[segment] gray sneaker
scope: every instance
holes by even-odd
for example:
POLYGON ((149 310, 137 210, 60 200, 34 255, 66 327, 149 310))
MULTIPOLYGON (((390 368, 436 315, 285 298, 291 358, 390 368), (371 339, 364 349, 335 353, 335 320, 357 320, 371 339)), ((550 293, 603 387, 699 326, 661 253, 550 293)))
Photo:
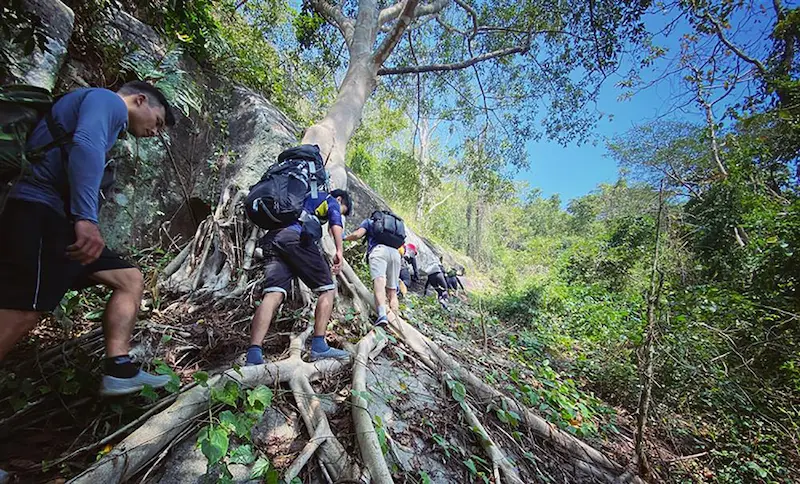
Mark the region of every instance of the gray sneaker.
POLYGON ((329 349, 323 352, 317 352, 312 350, 310 354, 310 361, 316 361, 322 359, 326 359, 349 360, 352 356, 346 351, 330 347, 329 349))
POLYGON ((169 383, 170 377, 166 375, 153 375, 140 370, 135 376, 130 378, 119 378, 107 375, 103 375, 100 394, 104 396, 117 396, 135 393, 143 389, 145 384, 155 388, 159 388, 163 387, 169 383))

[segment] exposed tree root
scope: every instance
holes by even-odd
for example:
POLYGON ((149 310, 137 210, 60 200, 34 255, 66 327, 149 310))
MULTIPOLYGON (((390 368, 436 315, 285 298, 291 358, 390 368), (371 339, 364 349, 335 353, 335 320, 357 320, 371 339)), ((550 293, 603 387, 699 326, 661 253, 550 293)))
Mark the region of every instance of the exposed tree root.
MULTIPOLYGON (((289 356, 285 360, 225 372, 210 379, 206 387, 197 387, 180 395, 170 407, 150 419, 100 460, 70 482, 76 483, 119 482, 128 479, 159 454, 198 417, 209 410, 210 388, 224 386, 227 381, 235 381, 244 386, 289 384, 311 439, 284 474, 287 481, 299 475, 304 466, 315 456, 320 462, 323 476, 331 482, 361 477, 381 484, 393 482, 364 397, 366 390, 366 370, 369 358, 380 352, 387 341, 382 332, 371 331, 358 343, 353 368, 352 416, 358 444, 367 475, 359 476, 359 468, 333 433, 311 382, 347 369, 350 363, 331 360, 309 363, 301 360, 302 347, 311 330, 310 325, 307 331, 291 336, 289 356)), ((260 232, 254 228, 246 230, 239 216, 243 193, 230 185, 223 193, 215 213, 200 224, 193 240, 167 269, 167 288, 177 292, 190 293, 193 300, 214 297, 239 297, 249 288, 247 273, 237 274, 233 268, 252 269, 256 241, 260 232)), ((551 443, 575 461, 575 470, 609 482, 643 482, 638 477, 623 473, 624 469, 584 442, 554 427, 542 418, 486 383, 460 365, 453 357, 402 319, 390 313, 390 325, 424 364, 437 373, 443 368, 466 385, 471 395, 483 402, 493 401, 520 415, 523 423, 532 433, 551 443)), ((495 480, 499 482, 501 471, 505 481, 515 484, 523 482, 517 470, 490 436, 470 407, 465 405, 465 417, 479 435, 483 447, 491 459, 495 470, 495 480)), ((345 260, 337 281, 352 298, 353 306, 366 318, 374 305, 372 292, 364 285, 345 260)), ((334 243, 326 236, 321 244, 330 258, 334 243)), ((307 288, 301 286, 300 295, 310 309, 311 296, 307 288)))
MULTIPOLYGON (((240 368, 238 372, 232 369, 211 378, 205 387, 197 386, 182 394, 168 408, 153 416, 100 460, 70 481, 72 483, 123 482, 138 472, 184 431, 195 419, 208 412, 211 387, 221 388, 229 381, 235 381, 243 387, 252 387, 262 384, 273 386, 286 382, 290 385, 309 433, 313 438, 287 472, 288 480, 297 475, 315 452, 333 480, 356 479, 359 475, 358 468, 332 433, 324 412, 310 382, 344 371, 351 363, 334 360, 322 360, 311 364, 301 359, 302 348, 312 329, 311 325, 302 333, 293 335, 290 340, 289 357, 281 361, 240 368)), ((359 343, 359 352, 364 355, 373 354, 385 345, 385 338, 380 342, 372 332, 359 343)), ((379 465, 367 452, 363 452, 365 461, 370 469, 379 465)), ((370 419, 367 420, 374 438, 374 430, 370 419)), ((379 445, 378 452, 382 461, 379 445)), ((360 361, 366 361, 365 355, 360 361)))
MULTIPOLYGON (((193 300, 205 297, 231 295, 230 285, 235 279, 235 268, 242 267, 245 260, 252 256, 252 252, 245 254, 245 249, 255 248, 255 241, 248 246, 249 239, 253 237, 255 231, 251 231, 247 242, 243 238, 244 225, 237 213, 240 207, 239 202, 246 194, 233 185, 229 185, 223 192, 214 214, 200 223, 193 239, 181 252, 176 260, 166 268, 165 288, 176 293, 190 293, 193 300)), ((238 290, 244 291, 240 279, 234 292, 238 290)))
POLYGON ((312 457, 322 443, 332 436, 327 420, 318 426, 316 430, 302 451, 284 474, 284 481, 289 482, 295 477, 299 475, 301 471, 312 457))
POLYGON ((366 466, 373 481, 379 484, 392 483, 393 479, 386 463, 373 423, 371 416, 367 408, 367 401, 362 397, 366 391, 366 372, 368 360, 373 349, 380 351, 386 344, 387 338, 382 330, 373 330, 359 342, 353 367, 352 394, 351 398, 353 422, 363 462, 366 466))
POLYGON ((289 382, 300 412, 309 434, 313 438, 318 433, 327 436, 320 446, 320 457, 323 464, 334 480, 347 479, 355 479, 358 475, 358 469, 352 462, 341 443, 332 435, 327 418, 320 404, 319 399, 310 384, 309 380, 303 375, 298 375, 289 382))
POLYGON ((500 448, 491 438, 486 430, 481 423, 468 403, 463 403, 462 408, 468 421, 479 437, 481 445, 492 460, 494 470, 497 484, 501 483, 498 473, 498 469, 502 471, 506 481, 515 484, 524 484, 516 469, 505 455, 500 448))
MULTIPOLYGON (((123 482, 141 470, 143 466, 176 437, 197 417, 208 411, 211 387, 221 388, 229 381, 234 381, 245 387, 253 387, 262 384, 274 386, 298 378, 314 381, 326 376, 342 372, 350 366, 348 362, 333 360, 324 360, 313 363, 307 363, 300 359, 303 343, 311 330, 310 326, 305 332, 292 338, 290 355, 287 359, 262 365, 243 367, 238 372, 232 369, 209 379, 206 386, 198 386, 180 395, 176 401, 167 409, 152 417, 139 428, 121 442, 107 455, 70 481, 72 483, 106 483, 123 482)), ((308 432, 313 435, 313 429, 308 432)))
MULTIPOLYGON (((592 468, 594 475, 599 476, 610 482, 615 482, 624 471, 620 466, 613 462, 600 452, 578 439, 554 427, 545 420, 511 398, 498 391, 464 368, 451 356, 437 345, 399 317, 390 312, 390 325, 427 366, 436 371, 442 366, 448 369, 458 379, 466 384, 474 397, 484 401, 502 401, 506 408, 515 412, 522 416, 523 423, 536 435, 554 444, 565 451, 572 457, 584 462, 586 466, 592 468)), ((643 483, 640 478, 633 476, 630 482, 643 483)))

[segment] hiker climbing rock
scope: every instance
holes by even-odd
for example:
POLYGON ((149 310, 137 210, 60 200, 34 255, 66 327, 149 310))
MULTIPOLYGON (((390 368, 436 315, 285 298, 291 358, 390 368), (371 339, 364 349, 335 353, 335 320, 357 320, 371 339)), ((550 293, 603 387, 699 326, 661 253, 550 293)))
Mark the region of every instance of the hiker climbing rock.
POLYGON ((397 294, 400 271, 401 257, 398 249, 403 246, 405 239, 405 228, 403 220, 391 212, 387 211, 375 211, 369 219, 365 219, 356 230, 347 236, 345 240, 352 241, 360 239, 366 236, 368 244, 367 253, 371 276, 373 283, 374 295, 378 316, 374 324, 378 326, 384 326, 388 324, 387 311, 387 300, 390 309, 396 314, 399 308, 397 294))
POLYGON ((325 191, 326 177, 318 146, 303 145, 282 152, 276 164, 271 167, 258 183, 251 188, 246 204, 247 212, 252 221, 268 231, 259 242, 265 257, 265 277, 263 299, 252 320, 250 343, 246 358, 246 365, 263 364, 263 341, 279 307, 286 296, 294 277, 298 277, 318 296, 315 313, 314 335, 312 340, 310 361, 328 358, 349 359, 350 353, 328 346, 324 338, 333 308, 335 289, 332 277, 340 272, 343 261, 343 215, 347 215, 352 206, 350 195, 344 190, 325 191), (332 268, 328 264, 318 244, 322 236, 322 226, 327 223, 336 248, 332 268))
POLYGON ((449 269, 446 273, 446 279, 448 291, 452 290, 455 296, 459 296, 459 288, 463 291, 465 291, 464 287, 459 278, 457 269, 453 267, 449 269))
POLYGON ((405 245, 397 249, 401 256, 400 260, 399 285, 399 289, 402 297, 406 298, 405 297, 409 287, 411 286, 411 278, 409 270, 409 265, 405 255, 406 248, 405 245))
POLYGON ((416 246, 412 243, 407 243, 403 246, 405 247, 405 252, 403 256, 405 261, 409 264, 413 270, 410 278, 414 281, 419 281, 419 272, 416 259, 418 251, 416 246))
POLYGON ((435 263, 426 271, 428 275, 426 283, 423 292, 423 297, 427 295, 428 286, 431 286, 437 293, 437 298, 440 304, 445 308, 447 308, 448 297, 447 286, 444 267, 441 262, 441 256, 439 263, 435 263))
MULTIPOLYGON (((113 289, 103 316, 106 355, 101 390, 102 395, 122 395, 140 391, 144 386, 163 387, 170 381, 169 376, 155 376, 141 370, 129 357, 130 341, 143 293, 143 276, 139 270, 106 247, 98 225, 98 209, 106 162, 106 155, 121 133, 126 132, 138 138, 155 136, 166 127, 174 124, 174 117, 163 93, 149 84, 137 81, 125 84, 116 92, 99 88, 83 88, 70 92, 57 100, 28 136, 27 150, 41 150, 41 158, 25 167, 20 159, 18 181, 11 189, 7 203, 0 218, 0 360, 38 323, 42 315, 55 309, 68 289, 80 289, 99 284, 113 289)), ((6 105, 16 98, 4 90, 0 95, 6 105)), ((4 163, 11 158, 4 150, 4 163)))

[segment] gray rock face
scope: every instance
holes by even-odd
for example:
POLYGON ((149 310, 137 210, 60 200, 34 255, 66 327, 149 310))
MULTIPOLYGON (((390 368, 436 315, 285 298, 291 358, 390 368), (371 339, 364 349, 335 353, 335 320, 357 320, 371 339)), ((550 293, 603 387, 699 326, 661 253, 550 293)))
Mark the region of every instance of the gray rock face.
MULTIPOLYGON (((103 206, 100 216, 101 228, 108 245, 123 252, 130 247, 166 246, 184 243, 193 236, 198 223, 208 215, 225 187, 232 182, 244 190, 255 182, 283 149, 297 142, 298 128, 282 113, 261 96, 203 71, 192 59, 183 55, 179 64, 186 82, 197 96, 196 103, 202 105, 201 112, 184 108, 185 114, 173 107, 178 119, 177 125, 165 134, 164 139, 129 139, 118 144, 114 151, 117 180, 114 191, 103 206)), ((151 28, 125 12, 119 10, 103 31, 111 43, 137 46, 136 59, 155 63, 168 53, 168 46, 151 28)), ((72 66, 71 73, 80 70, 80 66, 72 66)))
POLYGON ((238 155, 235 163, 236 167, 230 178, 239 188, 246 189, 259 180, 270 165, 276 161, 280 152, 298 143, 299 128, 262 96, 240 87, 234 89, 234 107, 230 120, 230 145, 238 155))
POLYGON ((3 80, 4 82, 29 84, 51 90, 55 85, 58 73, 64 62, 70 37, 72 33, 74 24, 74 14, 72 10, 59 0, 25 0, 25 8, 39 15, 44 23, 44 30, 47 36, 46 47, 44 51, 35 50, 31 55, 26 57, 20 51, 16 66, 11 66, 11 78, 3 80))

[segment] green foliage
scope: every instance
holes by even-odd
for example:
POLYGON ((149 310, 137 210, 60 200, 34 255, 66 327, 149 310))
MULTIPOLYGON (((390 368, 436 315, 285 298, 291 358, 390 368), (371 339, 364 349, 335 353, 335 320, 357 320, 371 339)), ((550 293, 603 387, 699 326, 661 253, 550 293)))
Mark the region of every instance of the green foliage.
POLYGON ((183 53, 182 48, 171 48, 160 60, 153 60, 150 54, 142 50, 136 50, 127 54, 120 62, 121 73, 131 72, 140 80, 150 82, 161 90, 170 102, 175 105, 187 118, 193 113, 200 113, 202 109, 202 96, 199 90, 179 66, 183 53))
POLYGON ((155 372, 160 375, 166 375, 170 377, 169 383, 164 387, 168 392, 173 393, 177 393, 180 389, 180 378, 174 370, 167 365, 162 361, 157 359, 152 361, 155 366, 155 372))
POLYGON ((263 385, 260 385, 252 390, 248 391, 247 396, 247 405, 248 411, 262 414, 266 407, 271 406, 273 395, 273 391, 263 385))
MULTIPOLYGON (((272 405, 273 393, 267 386, 260 385, 252 389, 242 390, 237 382, 229 379, 222 388, 212 387, 210 394, 210 404, 223 404, 226 408, 206 426, 201 429, 196 442, 208 460, 208 475, 218 471, 220 481, 226 481, 232 478, 227 466, 231 464, 253 465, 251 478, 277 483, 279 475, 267 458, 257 456, 251 441, 251 429, 261 418, 266 408, 272 405)), ((199 376, 197 372, 194 377, 201 385, 205 385, 208 379, 208 374, 199 376)))
POLYGON ((248 465, 253 463, 256 459, 251 445, 249 444, 244 444, 237 447, 235 451, 231 454, 229 462, 233 464, 237 464, 248 465))
POLYGON ((219 427, 209 426, 201 430, 197 442, 200 447, 202 452, 207 459, 210 467, 216 464, 228 453, 229 443, 229 434, 223 429, 219 427))
POLYGON ((198 371, 193 374, 193 380, 203 387, 207 386, 207 382, 209 377, 208 373, 204 371, 198 371))
POLYGON ((227 381, 223 388, 215 387, 212 388, 210 397, 212 401, 224 404, 233 407, 237 407, 240 392, 239 385, 234 381, 227 381))
POLYGON ((186 45, 188 53, 201 62, 208 60, 213 54, 215 50, 220 49, 221 40, 219 33, 219 25, 213 14, 214 1, 209 0, 188 0, 175 5, 175 8, 166 8, 162 9, 164 27, 168 34, 186 45))
POLYGON ((381 449, 382 453, 385 455, 388 451, 388 444, 386 430, 383 424, 382 418, 378 414, 373 417, 373 422, 375 430, 381 449))
POLYGON ((454 400, 455 400, 460 404, 465 404, 466 393, 466 389, 464 385, 460 382, 456 380, 447 380, 447 384, 449 389, 451 390, 451 394, 454 400))
POLYGON ((250 479, 259 479, 268 484, 277 484, 279 481, 279 472, 272 465, 268 459, 261 457, 255 463, 251 472, 250 479))

